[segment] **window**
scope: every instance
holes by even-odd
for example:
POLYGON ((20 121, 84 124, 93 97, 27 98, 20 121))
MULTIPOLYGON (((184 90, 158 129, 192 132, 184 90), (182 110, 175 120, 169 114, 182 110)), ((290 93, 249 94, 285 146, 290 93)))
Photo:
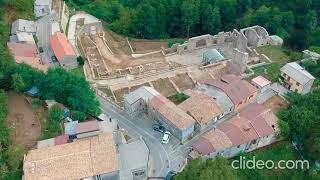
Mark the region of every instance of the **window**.
POLYGON ((300 86, 300 83, 298 82, 295 83, 297 84, 295 85, 300 86))

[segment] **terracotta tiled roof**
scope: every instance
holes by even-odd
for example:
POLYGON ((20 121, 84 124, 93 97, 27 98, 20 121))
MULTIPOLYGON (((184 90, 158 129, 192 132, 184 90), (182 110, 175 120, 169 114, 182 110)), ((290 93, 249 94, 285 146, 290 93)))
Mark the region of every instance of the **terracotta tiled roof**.
POLYGON ((83 122, 76 124, 76 133, 78 134, 87 132, 98 131, 99 129, 99 125, 98 121, 94 120, 91 121, 83 122))
POLYGON ((181 129, 185 129, 190 127, 195 122, 192 117, 191 117, 169 100, 162 96, 163 95, 159 95, 154 97, 150 100, 150 105, 158 111, 162 116, 173 124, 178 128, 181 129))
POLYGON ((74 50, 72 46, 68 40, 65 34, 60 32, 56 32, 56 33, 52 35, 50 39, 50 43, 55 55, 60 62, 65 56, 74 56, 76 55, 74 50))
POLYGON ((210 96, 203 92, 197 91, 192 91, 189 98, 183 102, 178 106, 180 108, 195 118, 196 121, 200 124, 204 124, 209 122, 215 117, 223 113, 223 110, 217 102, 210 96))
POLYGON ((258 76, 252 79, 253 84, 254 83, 261 87, 262 87, 266 86, 272 83, 267 79, 262 76, 258 76))
POLYGON ((10 51, 15 60, 16 63, 23 63, 27 64, 32 67, 42 71, 46 72, 49 66, 41 64, 40 57, 37 48, 35 44, 18 43, 12 42, 8 42, 7 44, 8 48, 10 51))
POLYGON ((244 80, 241 80, 240 77, 233 75, 223 75, 221 79, 217 80, 210 80, 205 83, 208 85, 213 86, 220 89, 226 93, 232 101, 234 104, 238 104, 250 96, 254 93, 257 92, 257 89, 252 85, 248 82, 244 80))
POLYGON ((61 135, 54 138, 54 143, 55 145, 59 145, 68 143, 69 137, 68 135, 61 135))
MULTIPOLYGON (((218 126, 218 128, 210 131, 201 137, 206 139, 210 143, 208 148, 197 145, 195 147, 200 149, 194 149, 202 153, 202 149, 211 149, 212 151, 208 153, 222 150, 226 148, 236 146, 247 143, 251 141, 260 137, 264 137, 272 134, 279 131, 277 124, 277 118, 269 108, 268 110, 265 106, 258 104, 251 104, 243 111, 229 120, 224 122, 218 126)), ((208 144, 203 143, 200 145, 208 146, 208 144)))
POLYGON ((41 149, 37 149, 29 151, 24 160, 23 167, 25 180, 54 179, 54 180, 75 179, 81 179, 101 174, 113 172, 118 170, 117 155, 112 133, 107 133, 88 138, 70 143, 41 149))

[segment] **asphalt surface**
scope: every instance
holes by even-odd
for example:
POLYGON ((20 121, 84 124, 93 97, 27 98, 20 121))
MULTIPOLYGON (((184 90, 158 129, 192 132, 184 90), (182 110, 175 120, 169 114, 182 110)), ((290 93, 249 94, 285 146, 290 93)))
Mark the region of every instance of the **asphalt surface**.
POLYGON ((137 138, 142 137, 145 141, 150 151, 150 155, 148 164, 149 168, 149 177, 165 177, 170 170, 179 171, 183 168, 184 163, 191 149, 191 146, 200 136, 214 128, 221 123, 233 116, 235 114, 229 114, 214 124, 206 128, 191 139, 183 144, 180 143, 179 140, 171 136, 169 144, 162 144, 161 142, 163 134, 152 130, 152 125, 154 122, 147 118, 146 115, 142 115, 133 118, 131 117, 121 109, 114 105, 108 101, 98 96, 100 103, 100 107, 103 112, 109 116, 118 120, 119 127, 123 129, 133 138, 137 138))
POLYGON ((58 18, 57 14, 53 14, 42 17, 38 20, 37 21, 37 30, 36 34, 38 41, 37 46, 38 44, 38 48, 42 48, 44 52, 40 53, 43 63, 48 65, 51 66, 57 64, 57 62, 53 62, 51 58, 54 54, 51 48, 50 44, 51 28, 51 23, 56 22, 58 22, 58 18))
POLYGON ((163 145, 161 142, 162 134, 155 132, 150 127, 150 123, 152 127, 152 122, 149 123, 144 121, 143 117, 139 118, 131 118, 123 111, 107 101, 99 97, 100 105, 102 111, 109 116, 118 120, 119 127, 124 129, 132 138, 136 138, 143 137, 149 149, 150 153, 149 161, 148 165, 151 172, 149 172, 149 176, 160 177, 165 177, 165 176, 169 170, 168 164, 170 168, 170 162, 169 153, 166 146, 170 146, 169 144, 163 145))

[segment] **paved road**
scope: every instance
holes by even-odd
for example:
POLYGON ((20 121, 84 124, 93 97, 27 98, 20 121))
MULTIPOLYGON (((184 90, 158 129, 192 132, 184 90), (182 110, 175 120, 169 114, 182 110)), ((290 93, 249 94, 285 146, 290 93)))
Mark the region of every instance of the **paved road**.
POLYGON ((46 64, 50 66, 54 65, 54 62, 52 62, 51 57, 55 55, 54 54, 51 48, 50 43, 50 38, 52 31, 51 33, 52 28, 51 27, 51 23, 56 22, 58 22, 58 18, 57 14, 52 14, 43 17, 38 20, 37 21, 37 30, 36 35, 38 39, 38 43, 37 44, 40 49, 40 46, 43 50, 43 52, 41 54, 41 58, 44 64, 46 64))
POLYGON ((113 118, 117 119, 120 127, 126 130, 129 135, 133 138, 143 137, 150 151, 149 171, 149 176, 156 177, 164 177, 171 170, 180 171, 187 157, 193 143, 202 135, 218 125, 219 124, 233 116, 233 114, 226 115, 225 117, 214 124, 206 128, 200 133, 197 134, 194 138, 187 142, 183 144, 180 143, 178 139, 171 137, 169 144, 161 144, 162 134, 152 130, 152 126, 153 122, 144 115, 139 116, 134 118, 129 117, 123 110, 118 108, 111 103, 99 97, 98 97, 102 111, 113 118))
MULTIPOLYGON (((169 170, 167 167, 168 164, 170 164, 169 154, 167 148, 160 142, 161 138, 161 134, 154 134, 157 132, 153 132, 148 123, 143 123, 145 117, 137 118, 131 118, 125 113, 107 101, 99 97, 101 109, 104 113, 118 120, 120 128, 124 128, 132 138, 136 138, 143 137, 150 151, 150 155, 149 168, 151 171, 149 175, 157 177, 164 177, 169 170)), ((152 122, 149 123, 152 125, 152 122)))

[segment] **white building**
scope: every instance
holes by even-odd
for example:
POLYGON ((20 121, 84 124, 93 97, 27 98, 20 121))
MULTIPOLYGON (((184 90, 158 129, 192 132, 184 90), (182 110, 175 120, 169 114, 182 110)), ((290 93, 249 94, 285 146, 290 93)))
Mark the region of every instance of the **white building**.
POLYGON ((52 0, 35 0, 34 5, 34 9, 35 17, 38 18, 43 16, 48 15, 51 13, 52 5, 52 0))

